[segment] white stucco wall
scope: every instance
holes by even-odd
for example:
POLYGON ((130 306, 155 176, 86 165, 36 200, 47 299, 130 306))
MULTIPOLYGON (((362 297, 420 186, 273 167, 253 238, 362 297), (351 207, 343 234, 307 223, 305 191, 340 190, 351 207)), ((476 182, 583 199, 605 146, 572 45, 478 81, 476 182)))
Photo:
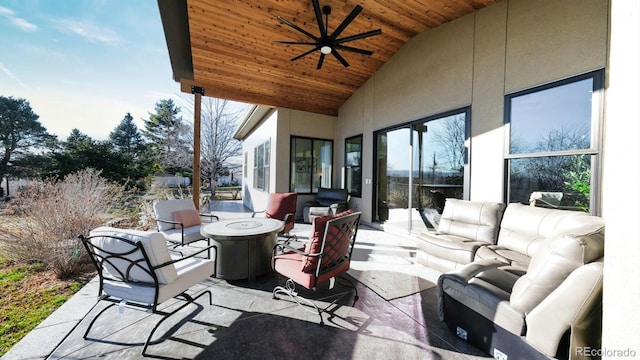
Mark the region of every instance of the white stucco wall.
MULTIPOLYGON (((279 180, 278 187, 278 192, 288 192, 290 184, 290 136, 297 136, 331 140, 334 140, 333 157, 334 168, 332 181, 335 186, 339 185, 339 167, 336 166, 342 155, 339 145, 337 125, 338 121, 337 117, 289 109, 280 108, 278 111, 278 130, 281 138, 285 139, 284 144, 279 144, 277 156, 278 172, 281 175, 279 180), (282 137, 286 135, 286 139, 282 137)), ((298 194, 296 217, 301 218, 303 213, 302 210, 304 202, 314 199, 315 195, 310 195, 298 194)))
MULTIPOLYGON (((469 199, 504 201, 504 162, 505 134, 503 122, 504 95, 516 91, 605 67, 607 54, 608 0, 537 0, 507 0, 418 35, 412 39, 339 109, 339 143, 347 137, 360 133, 364 134, 363 179, 373 179, 373 131, 404 123, 465 106, 471 106, 470 172, 471 178, 469 199)), ((364 183, 363 196, 358 202, 364 212, 362 220, 371 221, 372 186, 364 183)))
POLYGON ((611 0, 611 37, 609 68, 606 87, 606 118, 604 150, 603 185, 603 212, 606 224, 603 309, 603 341, 602 348, 607 350, 603 359, 640 358, 640 343, 637 339, 640 332, 640 312, 638 306, 640 295, 640 268, 637 264, 640 254, 640 221, 640 161, 638 157, 640 153, 640 143, 637 138, 640 133, 640 52, 640 0, 611 0), (618 356, 614 351, 626 351, 635 351, 635 355, 618 356))
MULTIPOLYGON (((290 166, 290 136, 297 136, 333 140, 337 137, 337 117, 281 108, 276 110, 270 111, 259 124, 243 141, 243 155, 247 151, 247 172, 243 179, 243 202, 246 207, 256 210, 261 210, 266 208, 268 193, 276 192, 280 193, 289 192, 290 166), (254 189, 253 182, 254 148, 268 140, 271 139, 270 172, 269 188, 265 190, 254 189)), ((302 206, 305 201, 313 199, 314 195, 299 195, 297 216, 302 217, 302 206)), ((343 151, 337 149, 334 141, 334 164, 336 164, 343 151)), ((334 167, 333 180, 334 187, 339 185, 339 174, 334 167)))
POLYGON ((276 165, 277 151, 274 151, 278 143, 284 141, 278 141, 277 122, 277 111, 273 111, 268 113, 266 117, 254 131, 243 140, 243 160, 245 152, 247 155, 247 173, 243 175, 243 202, 244 206, 257 211, 266 209, 268 193, 273 191, 276 178, 276 165), (254 188, 254 166, 255 162, 254 153, 254 149, 268 140, 271 140, 269 190, 260 190, 254 188))

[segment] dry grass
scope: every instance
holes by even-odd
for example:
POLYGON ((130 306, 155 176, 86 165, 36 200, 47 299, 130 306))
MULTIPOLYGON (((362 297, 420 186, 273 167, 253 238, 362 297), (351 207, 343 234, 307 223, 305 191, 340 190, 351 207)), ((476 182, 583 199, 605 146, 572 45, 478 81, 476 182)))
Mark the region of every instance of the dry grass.
POLYGON ((59 278, 68 278, 75 276, 77 271, 86 265, 89 260, 84 251, 81 243, 77 237, 104 223, 106 214, 111 214, 117 209, 122 209, 128 196, 123 186, 107 182, 96 170, 87 169, 68 176, 62 181, 46 180, 33 182, 19 193, 6 210, 17 216, 0 225, 0 255, 6 259, 22 263, 38 263, 43 265, 45 269, 54 271, 59 278))
POLYGON ((52 270, 43 270, 42 266, 38 264, 27 265, 9 262, 0 259, 0 357, 4 354, 28 333, 45 319, 90 280, 95 274, 93 270, 79 273, 76 279, 60 280, 52 270))

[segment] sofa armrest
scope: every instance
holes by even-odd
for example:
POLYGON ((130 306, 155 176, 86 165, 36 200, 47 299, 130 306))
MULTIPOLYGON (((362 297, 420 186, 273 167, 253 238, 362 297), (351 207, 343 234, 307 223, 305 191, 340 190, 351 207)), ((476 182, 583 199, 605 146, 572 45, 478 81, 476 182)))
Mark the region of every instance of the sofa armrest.
POLYGON ((603 273, 603 261, 599 260, 580 267, 572 272, 561 285, 557 288, 526 316, 527 330, 526 341, 539 351, 549 356, 555 356, 560 341, 565 332, 571 328, 571 333, 569 354, 571 359, 588 359, 588 356, 580 356, 580 352, 575 351, 579 347, 600 348, 601 336, 601 324, 603 273))
POLYGON ((473 278, 480 273, 487 270, 499 267, 506 264, 503 262, 491 259, 484 259, 482 260, 475 261, 464 266, 446 273, 441 274, 438 280, 439 285, 446 278, 453 280, 460 283, 466 284, 473 278))
POLYGON ((468 282, 481 272, 496 268, 504 265, 504 263, 496 260, 488 259, 486 260, 481 260, 470 263, 462 267, 440 275, 438 279, 438 311, 440 320, 444 322, 444 303, 443 301, 445 289, 444 281, 446 280, 461 284, 461 285, 466 286, 468 282))

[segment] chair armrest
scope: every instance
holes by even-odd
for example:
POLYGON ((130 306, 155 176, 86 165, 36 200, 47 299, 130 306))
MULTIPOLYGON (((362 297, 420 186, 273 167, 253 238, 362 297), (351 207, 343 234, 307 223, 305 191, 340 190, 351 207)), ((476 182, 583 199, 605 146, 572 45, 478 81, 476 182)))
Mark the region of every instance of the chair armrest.
POLYGON ((168 220, 157 218, 154 219, 154 220, 159 222, 171 224, 176 225, 181 225, 182 227, 182 223, 177 221, 172 220, 168 220))
POLYGON ((285 223, 294 222, 295 222, 295 213, 287 213, 284 218, 283 220, 285 223))
POLYGON ((211 249, 215 249, 215 256, 214 261, 217 261, 217 246, 215 245, 211 245, 196 251, 196 252, 186 256, 184 256, 178 259, 174 259, 161 264, 157 265, 151 268, 154 270, 154 271, 163 267, 172 265, 181 261, 194 257, 199 254, 209 250, 211 249))
POLYGON ((275 257, 276 256, 278 251, 282 251, 283 252, 285 250, 289 252, 293 252, 300 255, 310 257, 317 257, 321 255, 320 253, 313 254, 307 253, 298 248, 293 247, 286 243, 286 241, 279 241, 274 245, 273 249, 273 253, 275 257))
POLYGON ((215 215, 210 213, 208 214, 200 213, 199 216, 204 217, 210 218, 209 219, 209 223, 214 218, 218 221, 219 221, 219 217, 215 215))

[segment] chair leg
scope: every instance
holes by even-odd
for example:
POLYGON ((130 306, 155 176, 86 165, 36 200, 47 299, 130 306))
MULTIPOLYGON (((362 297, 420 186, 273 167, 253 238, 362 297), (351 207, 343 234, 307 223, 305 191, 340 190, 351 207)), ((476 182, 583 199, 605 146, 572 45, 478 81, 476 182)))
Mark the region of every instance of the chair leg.
POLYGON ((201 297, 208 294, 209 298, 209 304, 213 306, 212 299, 212 294, 208 289, 198 294, 195 298, 186 293, 182 293, 178 295, 184 298, 186 302, 173 311, 169 312, 155 311, 155 313, 163 315, 163 317, 159 320, 151 331, 144 344, 141 354, 145 357, 147 356, 146 351, 149 344, 153 335, 160 325, 167 319, 174 314, 178 312, 187 306, 191 304, 201 297))
POLYGON ((345 283, 351 286, 354 290, 355 295, 354 296, 353 307, 359 298, 357 288, 357 283, 356 283, 350 279, 352 278, 345 276, 337 276, 335 281, 342 280, 344 285, 345 283))
POLYGON ((286 294, 300 306, 305 310, 310 312, 314 312, 318 314, 320 318, 320 326, 325 325, 322 316, 322 309, 318 308, 316 304, 309 300, 301 296, 299 296, 295 289, 296 286, 294 281, 290 279, 286 280, 285 287, 281 286, 276 286, 273 290, 273 299, 278 299, 277 294, 286 294), (314 310, 309 309, 311 306, 314 310))
MULTIPOLYGON (((155 310, 153 313, 163 315, 163 316, 155 325, 148 336, 144 344, 141 354, 145 357, 147 356, 146 351, 155 332, 162 323, 172 315, 178 312, 187 306, 193 303, 201 297, 208 294, 209 300, 209 305, 213 305, 211 290, 203 291, 195 297, 193 297, 186 293, 181 293, 175 297, 181 297, 185 299, 185 303, 180 306, 171 312, 167 312, 155 310)), ((83 336, 83 339, 87 339, 90 330, 98 318, 109 309, 114 306, 120 304, 113 302, 112 303, 100 311, 91 321, 83 336)), ((99 300, 96 305, 100 302, 99 300)), ((148 309, 146 306, 144 308, 148 309)))
MULTIPOLYGON (((115 303, 111 303, 111 304, 100 311, 91 321, 82 338, 86 340, 90 331, 90 330, 98 318, 99 317, 105 312, 112 307, 116 305, 115 303)), ((99 302, 98 300, 94 306, 94 309, 99 302)))

